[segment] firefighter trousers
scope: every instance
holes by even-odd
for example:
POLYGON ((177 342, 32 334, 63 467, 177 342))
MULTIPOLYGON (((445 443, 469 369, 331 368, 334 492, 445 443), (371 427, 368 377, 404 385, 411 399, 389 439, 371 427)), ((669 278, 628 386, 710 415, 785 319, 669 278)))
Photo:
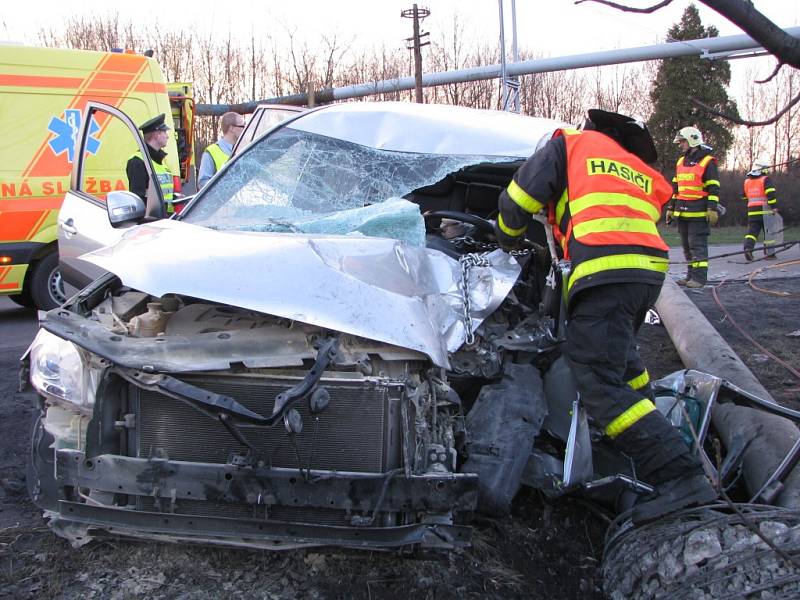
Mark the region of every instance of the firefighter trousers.
MULTIPOLYGON (((748 219, 748 231, 745 236, 743 249, 747 251, 752 251, 756 244, 760 234, 765 231, 764 226, 764 218, 760 215, 755 216, 750 216, 748 219)), ((768 254, 767 248, 766 235, 765 233, 764 250, 764 255, 768 254)))
POLYGON ((706 218, 682 218, 678 217, 677 222, 685 259, 689 263, 687 269, 687 279, 696 281, 703 284, 707 284, 708 262, 708 237, 710 233, 710 228, 706 218))
POLYGON ((592 287, 582 291, 571 301, 567 329, 567 337, 563 350, 577 384, 581 400, 589 415, 613 439, 616 446, 633 460, 637 477, 653 485, 686 475, 703 473, 700 462, 690 451, 678 432, 654 406, 647 372, 636 347, 636 334, 649 308, 656 302, 661 285, 638 283, 618 283, 592 287))

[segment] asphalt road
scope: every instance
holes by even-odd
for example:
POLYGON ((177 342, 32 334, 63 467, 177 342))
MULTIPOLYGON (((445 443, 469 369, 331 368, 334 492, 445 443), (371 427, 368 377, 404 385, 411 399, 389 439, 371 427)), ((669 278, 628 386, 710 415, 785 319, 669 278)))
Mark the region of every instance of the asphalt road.
POLYGON ((37 328, 36 311, 19 307, 6 297, 0 296, 0 531, 30 524, 38 518, 33 506, 28 499, 25 484, 25 466, 32 419, 35 411, 31 393, 19 394, 19 359, 34 338, 37 328))
MULTIPOLYGON (((37 330, 36 311, 20 307, 5 296, 0 296, 0 352, 4 354, 19 350, 20 356, 33 339, 37 330)), ((0 372, 0 377, 4 377, 5 373, 0 372)))
MULTIPOLYGON (((773 267, 776 263, 800 259, 800 245, 793 246, 787 250, 779 252, 776 261, 757 260, 748 264, 741 254, 714 259, 715 256, 741 252, 742 248, 741 244, 715 245, 709 248, 710 265, 709 270, 709 283, 717 283, 723 280, 746 279, 751 272, 762 267, 773 267)), ((800 277, 800 264, 796 264, 777 268, 766 268, 757 275, 758 279, 773 278, 800 277)), ((684 260, 682 248, 671 248, 669 254, 670 264, 669 275, 677 279, 684 276, 686 272, 686 266, 682 264, 684 260)), ((761 253, 755 252, 755 258, 760 259, 761 253)))

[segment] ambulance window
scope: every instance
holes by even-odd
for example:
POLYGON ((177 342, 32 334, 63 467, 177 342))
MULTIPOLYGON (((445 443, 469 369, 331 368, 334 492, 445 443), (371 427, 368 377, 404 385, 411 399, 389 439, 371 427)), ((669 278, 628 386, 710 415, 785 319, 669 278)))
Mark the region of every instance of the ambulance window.
POLYGON ((103 202, 110 191, 130 189, 126 170, 127 161, 139 150, 135 139, 125 123, 107 113, 97 112, 93 115, 89 138, 86 145, 83 162, 83 175, 79 190, 103 202))

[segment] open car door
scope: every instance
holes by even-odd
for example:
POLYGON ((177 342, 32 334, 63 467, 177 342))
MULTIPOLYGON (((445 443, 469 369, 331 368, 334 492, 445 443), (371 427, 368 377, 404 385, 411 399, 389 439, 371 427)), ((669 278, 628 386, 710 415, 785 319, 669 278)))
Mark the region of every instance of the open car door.
POLYGON ((248 121, 238 140, 234 145, 231 153, 231 157, 235 156, 255 139, 267 130, 271 129, 279 123, 297 115, 308 109, 291 105, 269 104, 262 104, 257 107, 248 121))
POLYGON ((117 242, 127 230, 141 222, 163 218, 166 214, 162 193, 141 134, 131 119, 118 109, 101 103, 88 102, 76 142, 69 190, 65 196, 58 218, 59 265, 64 282, 76 288, 83 287, 104 273, 100 268, 80 259, 81 255, 117 242), (138 152, 140 157, 149 157, 144 160, 149 180, 146 200, 129 191, 126 163, 138 152))

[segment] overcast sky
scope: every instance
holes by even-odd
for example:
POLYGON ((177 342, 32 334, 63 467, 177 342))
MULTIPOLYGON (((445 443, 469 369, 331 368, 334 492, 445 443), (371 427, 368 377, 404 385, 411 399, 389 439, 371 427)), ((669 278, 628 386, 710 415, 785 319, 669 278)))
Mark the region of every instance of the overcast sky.
MULTIPOLYGON (((35 43, 38 30, 43 27, 56 30, 68 17, 119 14, 122 21, 135 20, 144 24, 157 22, 162 29, 193 28, 205 34, 212 32, 224 38, 229 32, 249 39, 252 32, 257 37, 293 30, 296 40, 307 40, 312 48, 318 36, 336 34, 339 39, 369 46, 384 44, 390 48, 404 48, 403 38, 411 36, 411 20, 399 18, 401 10, 412 7, 412 0, 314 0, 286 1, 261 0, 169 2, 162 0, 140 0, 121 2, 106 0, 28 0, 21 2, 5 0, 0 6, 0 40, 35 43)), ((667 7, 649 15, 625 13, 590 2, 576 6, 572 0, 516 0, 518 38, 520 46, 540 52, 543 56, 558 56, 662 42, 669 26, 679 20, 689 0, 675 0, 667 7)), ((451 29, 455 15, 471 39, 480 39, 494 43, 499 37, 498 0, 432 0, 417 4, 430 9, 431 15, 422 24, 435 40, 451 29)), ((754 0, 758 9, 782 27, 800 25, 800 0, 754 0)), ((704 24, 714 24, 722 35, 740 34, 740 30, 715 12, 698 3, 704 24)), ((511 37, 511 0, 504 0, 507 45, 511 37)), ((654 4, 656 0, 628 0, 627 5, 643 7, 654 4)), ((735 72, 741 73, 748 60, 733 61, 735 72)), ((761 61, 768 73, 772 65, 766 61, 761 61)))

